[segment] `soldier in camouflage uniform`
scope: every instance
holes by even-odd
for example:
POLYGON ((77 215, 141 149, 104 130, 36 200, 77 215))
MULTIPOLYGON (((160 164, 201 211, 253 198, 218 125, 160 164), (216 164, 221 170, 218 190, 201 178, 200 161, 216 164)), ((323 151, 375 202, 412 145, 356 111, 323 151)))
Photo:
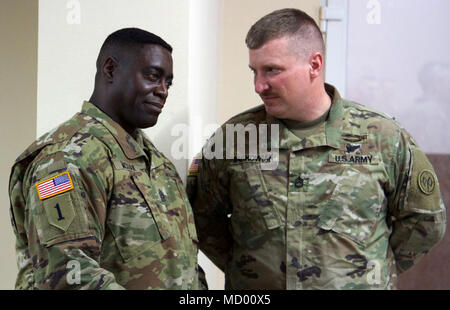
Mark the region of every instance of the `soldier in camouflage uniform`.
POLYGON ((89 102, 84 102, 81 112, 34 142, 14 163, 10 180, 11 217, 16 240, 16 247, 19 272, 16 285, 18 289, 199 289, 197 258, 197 237, 191 208, 181 180, 174 166, 149 140, 139 128, 147 128, 155 124, 167 97, 172 78, 172 48, 158 36, 136 28, 118 30, 108 37, 99 54, 94 93, 89 102))
MULTIPOLYGON (((251 28, 246 41, 250 51, 250 66, 255 75, 255 89, 265 103, 232 118, 204 145, 202 158, 193 161, 188 179, 188 193, 193 207, 201 249, 225 273, 226 289, 395 289, 398 274, 410 268, 443 237, 445 230, 445 211, 436 176, 430 163, 409 134, 395 121, 384 114, 343 99, 334 87, 323 82, 323 41, 318 27, 309 16, 298 10, 286 9, 271 13, 259 21, 251 28), (255 125, 260 132, 261 124, 279 125, 279 144, 278 161, 272 170, 263 169, 264 159, 259 152, 256 158, 249 153, 251 138, 246 138, 246 152, 240 158, 235 142, 234 158, 207 157, 209 150, 217 149, 218 143, 228 141, 230 133, 226 132, 226 125, 255 125), (217 138, 218 132, 223 133, 223 138, 217 138)), ((276 160, 275 152, 270 161, 276 160)))

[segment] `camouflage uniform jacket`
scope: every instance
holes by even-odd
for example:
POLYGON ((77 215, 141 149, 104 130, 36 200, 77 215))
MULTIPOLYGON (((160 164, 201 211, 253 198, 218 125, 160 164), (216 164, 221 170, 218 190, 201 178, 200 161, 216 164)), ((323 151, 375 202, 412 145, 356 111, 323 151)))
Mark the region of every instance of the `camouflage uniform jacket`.
POLYGON ((436 177, 432 166, 407 132, 388 116, 357 104, 341 99, 334 87, 326 85, 327 91, 333 99, 328 119, 309 136, 302 141, 278 120, 266 114, 264 107, 260 106, 235 116, 221 127, 224 134, 226 124, 256 124, 279 124, 279 162, 275 170, 262 170, 260 161, 250 159, 207 159, 205 155, 192 170, 188 178, 188 192, 194 212, 200 242, 198 247, 225 273, 226 289, 391 289, 396 287, 397 274, 409 268, 442 238, 445 230, 445 211, 436 177))
POLYGON ((11 218, 16 239, 16 249, 19 272, 16 284, 17 289, 195 289, 198 285, 197 254, 197 238, 192 211, 182 183, 172 163, 159 152, 139 129, 135 140, 105 114, 91 103, 85 101, 82 111, 32 144, 15 162, 10 179, 11 218), (67 184, 66 189, 55 188, 67 184))

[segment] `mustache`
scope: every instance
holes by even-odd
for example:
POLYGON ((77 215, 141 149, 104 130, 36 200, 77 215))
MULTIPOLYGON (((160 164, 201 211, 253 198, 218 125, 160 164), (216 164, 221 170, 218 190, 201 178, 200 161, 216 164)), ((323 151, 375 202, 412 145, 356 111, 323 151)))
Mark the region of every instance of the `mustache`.
POLYGON ((260 97, 264 98, 265 97, 277 97, 279 96, 275 93, 271 92, 264 92, 260 94, 260 97))

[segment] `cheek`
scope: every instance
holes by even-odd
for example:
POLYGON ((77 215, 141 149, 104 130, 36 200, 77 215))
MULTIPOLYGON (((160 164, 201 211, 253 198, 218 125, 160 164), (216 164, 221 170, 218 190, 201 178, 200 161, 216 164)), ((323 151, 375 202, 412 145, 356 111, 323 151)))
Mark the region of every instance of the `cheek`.
POLYGON ((133 83, 132 89, 133 89, 134 96, 138 99, 141 97, 145 97, 148 94, 153 91, 154 87, 154 84, 142 77, 138 77, 133 81, 129 81, 133 83))
POLYGON ((278 75, 280 76, 273 77, 270 81, 270 84, 272 88, 278 91, 285 89, 287 85, 287 81, 288 81, 287 77, 282 75, 283 76, 278 75))
POLYGON ((301 73, 295 73, 297 74, 292 74, 285 82, 286 87, 292 94, 300 92, 302 92, 302 89, 306 88, 308 84, 308 79, 306 75, 301 73))
POLYGON ((282 97, 286 99, 291 96, 292 96, 292 93, 295 89, 296 83, 295 78, 294 80, 292 76, 283 75, 285 76, 279 76, 273 79, 271 85, 275 92, 282 97))

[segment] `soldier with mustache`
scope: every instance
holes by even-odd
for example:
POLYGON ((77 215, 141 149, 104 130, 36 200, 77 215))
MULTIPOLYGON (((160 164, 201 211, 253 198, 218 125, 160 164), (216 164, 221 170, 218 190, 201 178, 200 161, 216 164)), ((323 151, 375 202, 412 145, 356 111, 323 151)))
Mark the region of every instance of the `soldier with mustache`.
POLYGON ((249 66, 254 74, 254 87, 264 104, 233 117, 222 126, 223 140, 228 141, 226 125, 279 125, 279 139, 277 163, 272 170, 262 169, 264 162, 247 154, 238 158, 201 156, 193 162, 188 179, 188 192, 194 211, 201 249, 225 274, 225 289, 395 289, 398 274, 410 268, 444 236, 446 217, 438 182, 432 166, 411 136, 394 120, 385 114, 341 98, 337 89, 324 83, 324 42, 319 28, 311 17, 298 9, 283 9, 268 14, 255 23, 248 32, 246 43, 249 49, 249 66))

